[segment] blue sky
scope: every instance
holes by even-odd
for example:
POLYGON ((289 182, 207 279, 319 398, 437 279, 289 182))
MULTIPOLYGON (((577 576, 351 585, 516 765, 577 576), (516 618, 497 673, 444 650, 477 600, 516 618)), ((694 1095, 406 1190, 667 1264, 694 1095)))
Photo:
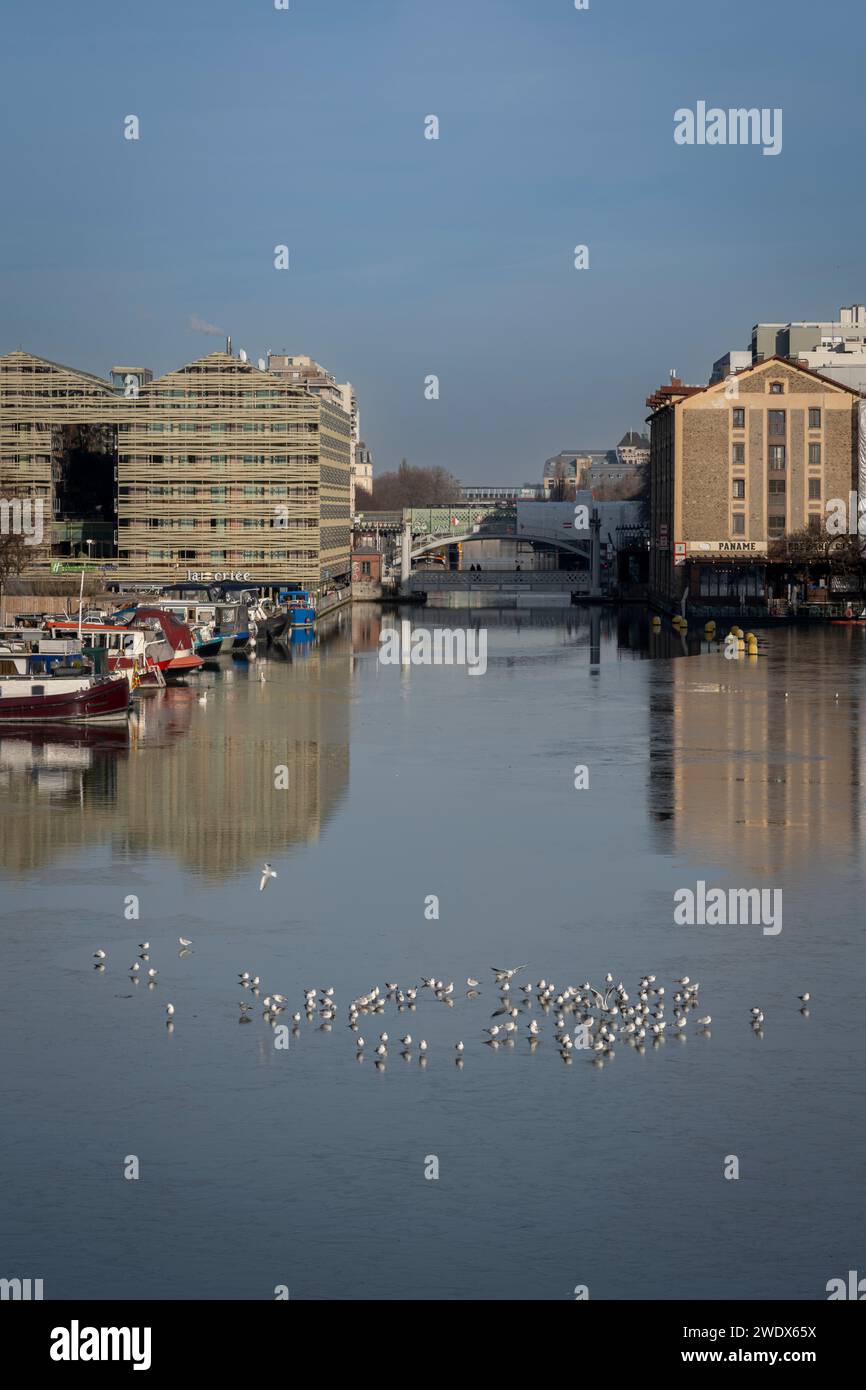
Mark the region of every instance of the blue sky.
POLYGON ((465 482, 536 480, 544 459, 566 447, 607 447, 645 418, 644 398, 674 366, 687 380, 705 380, 715 356, 746 344, 755 320, 834 317, 839 305, 866 299, 863 259, 863 9, 851 0, 729 0, 726 4, 598 0, 579 13, 569 0, 293 0, 285 13, 268 0, 151 0, 138 4, 5 0, 1 62, 0 352, 19 347, 105 375, 116 360, 167 371, 223 345, 223 339, 189 330, 190 315, 232 333, 235 348, 309 353, 358 389, 363 434, 379 471, 400 461, 449 467, 465 482), (675 108, 710 105, 783 108, 783 152, 766 158, 757 147, 678 147, 673 140, 675 108), (273 269, 273 247, 290 246, 291 270, 273 269), (141 118, 140 141, 122 138, 127 114, 141 118), (590 269, 573 269, 573 247, 590 246, 590 269), (440 400, 424 400, 426 375, 440 376, 440 400), (439 117, 440 140, 424 140, 424 117, 439 117))

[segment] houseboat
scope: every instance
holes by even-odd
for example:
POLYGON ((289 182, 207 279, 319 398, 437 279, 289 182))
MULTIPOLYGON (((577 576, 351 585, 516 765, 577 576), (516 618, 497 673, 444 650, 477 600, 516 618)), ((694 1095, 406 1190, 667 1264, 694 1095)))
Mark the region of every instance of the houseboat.
MULTIPOLYGON (((193 650, 193 639, 188 627, 173 615, 159 608, 138 607, 120 622, 80 623, 81 636, 87 647, 107 651, 108 670, 135 672, 137 682, 144 683, 171 681, 201 668, 203 661, 193 650)), ((71 620, 49 622, 48 629, 53 636, 65 636, 79 631, 79 624, 71 620)))
POLYGON ((160 590, 159 604, 192 626, 213 627, 213 633, 203 639, 209 644, 209 650, 198 654, 211 656, 232 650, 242 649, 255 639, 255 624, 251 622, 247 599, 254 600, 255 594, 245 588, 242 593, 229 585, 185 583, 165 586, 160 590), (219 638, 219 648, 214 645, 219 638))
POLYGON ((49 669, 37 669, 38 653, 8 653, 0 647, 0 724, 63 723, 84 723, 94 721, 126 721, 130 703, 130 682, 125 674, 108 674, 104 654, 95 653, 92 661, 84 660, 81 653, 69 654, 68 662, 55 664, 49 669))

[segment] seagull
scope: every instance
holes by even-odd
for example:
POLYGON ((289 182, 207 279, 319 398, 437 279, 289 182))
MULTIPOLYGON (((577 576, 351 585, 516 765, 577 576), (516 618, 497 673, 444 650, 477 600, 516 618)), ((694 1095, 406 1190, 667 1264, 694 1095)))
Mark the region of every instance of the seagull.
POLYGON ((105 950, 99 948, 94 954, 94 958, 98 960, 103 960, 107 958, 107 954, 105 950))
POLYGON ((165 1012, 170 1018, 174 1015, 175 1011, 175 1006, 171 1003, 165 1004, 165 1012))
POLYGON ((400 1040, 403 1046, 408 1047, 412 1044, 412 1038, 410 1034, 408 1034, 400 1040))
POLYGON ((262 669, 259 674, 259 678, 261 683, 266 683, 266 678, 265 671, 262 669))
POLYGON ((271 878, 275 879, 277 876, 277 872, 272 869, 269 863, 266 862, 262 869, 262 874, 260 884, 260 891, 264 890, 269 879, 271 878))
POLYGON ((464 1050, 464 1043, 460 1040, 456 1045, 455 1049, 458 1053, 462 1053, 464 1050))
POLYGON ((467 986, 472 989, 477 988, 480 982, 476 979, 469 977, 466 981, 467 986))
POLYGON ((150 979, 154 979, 159 971, 152 967, 148 969, 147 975, 150 979))
POLYGON ((422 1039, 418 1045, 420 1051, 425 1053, 428 1047, 427 1041, 422 1039))
POLYGON ((140 962, 134 962, 130 967, 130 973, 134 974, 140 971, 140 962))
POLYGON ((798 997, 801 1003, 806 1004, 810 1002, 811 998, 811 993, 807 992, 798 997))
POLYGON ((193 944, 191 940, 181 936, 178 939, 179 944, 183 947, 188 947, 193 944))
POLYGON ((198 695, 198 703, 206 707, 208 696, 208 692, 209 691, 205 690, 198 695))
POLYGON ((497 981, 509 981, 515 977, 520 971, 527 968, 525 964, 514 968, 506 969, 495 967, 491 967, 496 977, 497 981))

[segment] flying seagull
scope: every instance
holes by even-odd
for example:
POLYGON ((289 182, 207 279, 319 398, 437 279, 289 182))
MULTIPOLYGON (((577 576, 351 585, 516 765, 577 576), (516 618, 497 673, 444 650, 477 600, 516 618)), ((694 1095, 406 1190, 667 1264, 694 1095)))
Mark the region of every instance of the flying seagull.
POLYGON ((260 891, 264 890, 269 879, 277 877, 277 873, 271 867, 269 863, 265 863, 262 869, 262 874, 260 882, 260 891))

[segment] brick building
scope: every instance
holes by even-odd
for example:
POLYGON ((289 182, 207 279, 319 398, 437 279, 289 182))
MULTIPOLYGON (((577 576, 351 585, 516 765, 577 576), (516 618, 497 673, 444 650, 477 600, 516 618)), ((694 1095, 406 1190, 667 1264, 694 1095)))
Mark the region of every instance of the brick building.
POLYGON ((804 602, 822 564, 814 556, 826 537, 827 502, 847 498, 856 485, 858 392, 780 357, 773 357, 709 386, 686 386, 676 378, 646 399, 650 408, 652 481, 650 586, 654 599, 667 606, 678 606, 686 590, 692 603, 724 607, 742 604, 755 608, 791 598, 792 585, 800 585, 804 602), (810 560, 794 565, 782 551, 795 549, 795 541, 810 560))

